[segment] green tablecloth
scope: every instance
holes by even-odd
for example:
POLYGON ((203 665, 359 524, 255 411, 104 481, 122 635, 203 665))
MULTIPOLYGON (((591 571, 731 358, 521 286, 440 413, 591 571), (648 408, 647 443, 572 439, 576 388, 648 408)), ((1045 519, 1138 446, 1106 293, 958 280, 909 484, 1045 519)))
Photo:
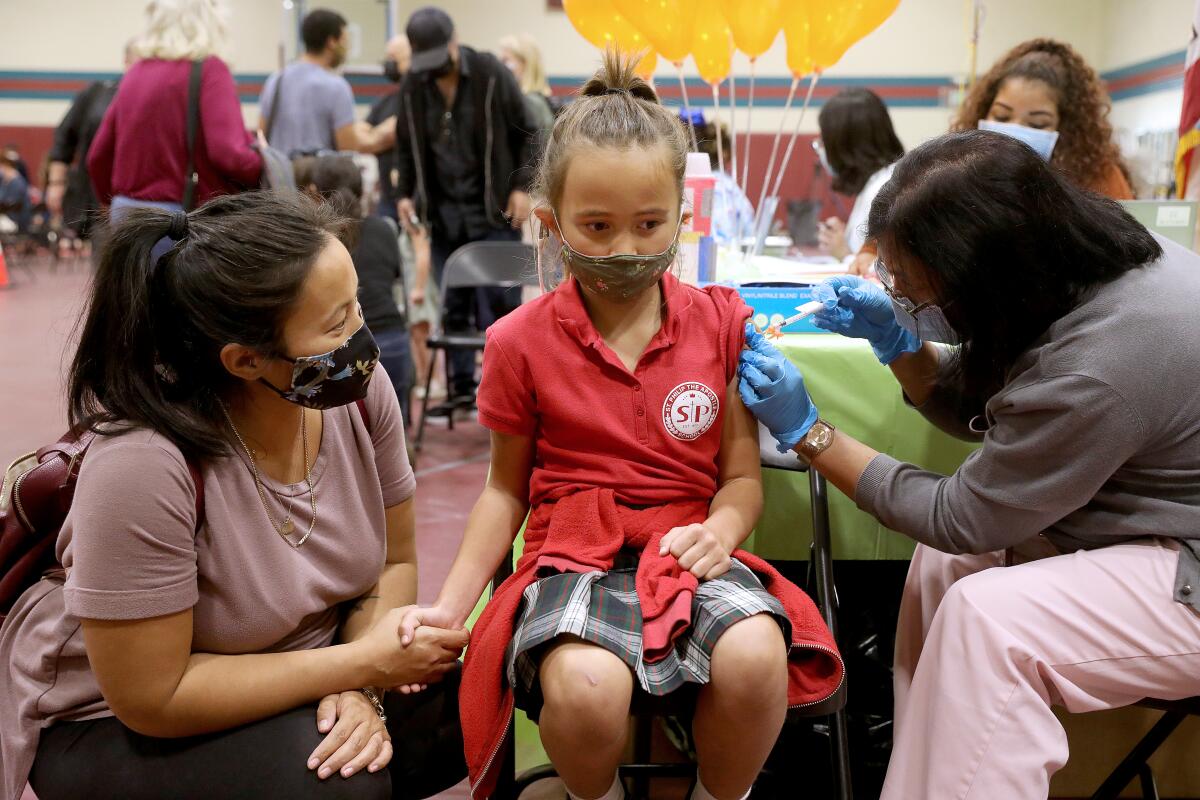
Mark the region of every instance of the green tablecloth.
MULTIPOLYGON (((789 334, 775 344, 801 369, 808 389, 822 417, 838 429, 881 452, 943 474, 951 474, 976 446, 944 435, 906 405, 890 369, 880 365, 865 341, 829 334, 789 334)), ((807 477, 801 473, 764 470, 764 512, 758 526, 745 545, 746 549, 766 558, 780 560, 807 560, 812 529, 807 477)), ((888 529, 857 508, 852 499, 831 487, 829 497, 834 558, 852 560, 909 559, 914 549, 913 541, 888 529)))

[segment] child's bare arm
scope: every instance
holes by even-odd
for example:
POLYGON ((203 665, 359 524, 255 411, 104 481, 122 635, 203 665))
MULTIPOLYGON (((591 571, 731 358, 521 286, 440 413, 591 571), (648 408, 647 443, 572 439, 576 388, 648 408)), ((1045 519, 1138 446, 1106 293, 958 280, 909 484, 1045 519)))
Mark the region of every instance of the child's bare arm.
POLYGON ((402 643, 406 644, 419 624, 455 630, 463 626, 502 560, 507 557, 516 535, 528 511, 529 486, 534 448, 533 437, 491 432, 492 450, 490 474, 486 485, 469 516, 462 543, 437 600, 432 607, 414 609, 401 625, 402 643))
POLYGON ((703 523, 673 529, 663 538, 662 554, 673 553, 681 565, 702 580, 718 577, 729 569, 729 554, 745 540, 757 522, 762 509, 762 485, 756 422, 739 398, 736 377, 726 389, 726 411, 718 460, 718 489, 711 502, 709 516, 703 523))

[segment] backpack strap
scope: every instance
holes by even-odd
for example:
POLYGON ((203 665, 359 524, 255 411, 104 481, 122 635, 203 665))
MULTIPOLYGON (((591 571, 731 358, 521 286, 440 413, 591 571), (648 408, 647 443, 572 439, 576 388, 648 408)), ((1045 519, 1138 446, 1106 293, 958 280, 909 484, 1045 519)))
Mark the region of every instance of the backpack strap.
POLYGON ((269 145, 272 141, 272 134, 279 108, 279 104, 286 65, 279 71, 272 96, 270 109, 266 123, 264 135, 269 145))
POLYGON ((203 61, 197 60, 191 62, 189 81, 187 119, 187 157, 182 200, 181 204, 185 213, 192 210, 198 178, 195 168, 195 143, 200 113, 200 95, 203 61))

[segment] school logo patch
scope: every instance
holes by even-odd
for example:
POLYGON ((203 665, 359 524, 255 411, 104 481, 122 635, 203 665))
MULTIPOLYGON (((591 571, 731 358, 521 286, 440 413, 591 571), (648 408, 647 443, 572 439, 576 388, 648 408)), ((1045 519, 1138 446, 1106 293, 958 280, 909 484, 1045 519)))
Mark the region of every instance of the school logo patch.
POLYGON ((663 407, 663 422, 668 433, 674 438, 685 441, 694 440, 709 430, 717 419, 720 407, 718 395, 705 384, 697 382, 686 382, 678 385, 666 397, 663 407))

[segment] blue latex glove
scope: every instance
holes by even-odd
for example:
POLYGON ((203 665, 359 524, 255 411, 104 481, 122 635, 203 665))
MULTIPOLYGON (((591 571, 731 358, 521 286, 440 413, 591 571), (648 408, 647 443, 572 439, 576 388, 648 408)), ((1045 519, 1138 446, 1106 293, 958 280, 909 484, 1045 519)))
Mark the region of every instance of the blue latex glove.
POLYGON ((867 339, 880 363, 888 365, 902 354, 919 350, 922 343, 916 336, 902 327, 897 320, 890 298, 879 286, 860 277, 845 275, 832 277, 813 288, 813 299, 824 302, 826 308, 813 314, 812 320, 817 327, 849 337, 867 339))
POLYGON ((748 324, 746 330, 746 343, 749 348, 741 352, 739 363, 739 393, 744 403, 756 418, 769 429, 778 443, 778 450, 782 453, 792 449, 809 430, 817 419, 817 411, 805 387, 801 373, 775 346, 748 324))

